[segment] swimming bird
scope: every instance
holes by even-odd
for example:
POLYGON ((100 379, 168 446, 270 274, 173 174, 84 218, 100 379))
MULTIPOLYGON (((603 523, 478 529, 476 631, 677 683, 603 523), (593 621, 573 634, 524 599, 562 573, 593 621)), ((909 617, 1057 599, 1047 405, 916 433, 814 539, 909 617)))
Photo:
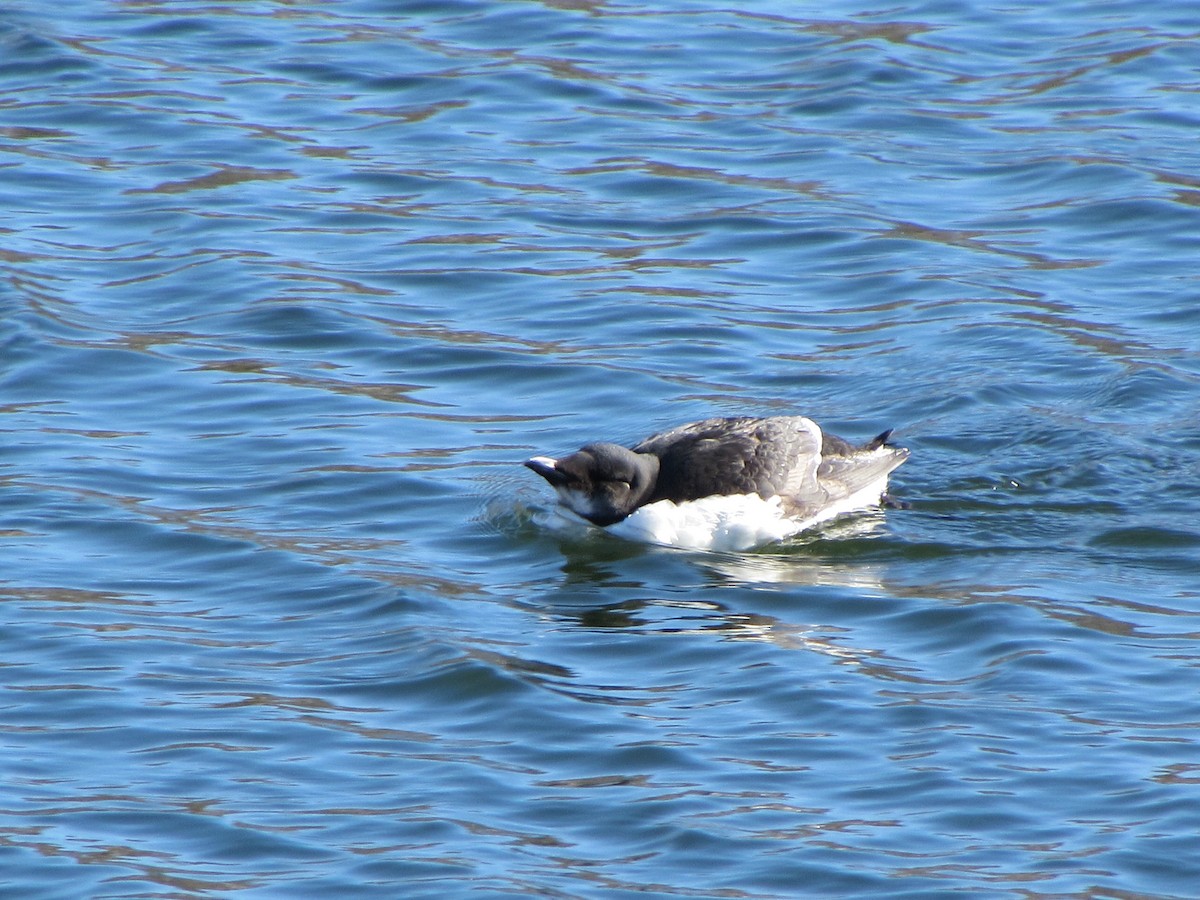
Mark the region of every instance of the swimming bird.
POLYGON ((559 459, 536 455, 523 463, 555 488, 560 505, 588 522, 629 538, 695 549, 741 550, 785 538, 838 516, 885 502, 889 474, 907 459, 909 450, 888 443, 891 429, 858 446, 826 432, 805 416, 741 417, 709 418, 658 433, 628 448, 611 442, 595 442, 559 459))

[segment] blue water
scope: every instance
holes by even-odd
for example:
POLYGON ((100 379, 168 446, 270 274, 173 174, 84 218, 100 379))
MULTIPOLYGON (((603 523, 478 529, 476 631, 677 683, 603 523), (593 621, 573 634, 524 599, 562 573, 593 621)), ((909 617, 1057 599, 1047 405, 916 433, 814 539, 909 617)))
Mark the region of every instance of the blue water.
POLYGON ((1200 12, 1190 2, 756 3, 742 11, 704 2, 117 2, 5 3, 0 24, 0 894, 16 897, 1008 897, 1194 898, 1200 878, 1200 12), (550 492, 518 462, 599 439, 630 441, 693 418, 740 413, 803 413, 855 441, 892 427, 912 453, 892 487, 912 508, 888 510, 748 554, 684 553, 547 528, 550 492))

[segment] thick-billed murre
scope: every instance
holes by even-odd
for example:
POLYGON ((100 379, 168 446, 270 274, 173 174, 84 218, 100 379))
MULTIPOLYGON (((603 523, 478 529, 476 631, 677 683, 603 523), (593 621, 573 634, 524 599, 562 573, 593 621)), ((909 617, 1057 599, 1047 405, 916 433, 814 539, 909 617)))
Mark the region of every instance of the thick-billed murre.
POLYGON ((711 418, 658 433, 629 448, 606 442, 590 443, 559 460, 537 455, 524 463, 554 487, 561 505, 589 522, 634 539, 688 548, 738 550, 785 538, 844 513, 877 505, 886 499, 888 475, 908 458, 909 450, 888 443, 890 429, 859 447, 823 431, 815 422, 803 416, 711 418))

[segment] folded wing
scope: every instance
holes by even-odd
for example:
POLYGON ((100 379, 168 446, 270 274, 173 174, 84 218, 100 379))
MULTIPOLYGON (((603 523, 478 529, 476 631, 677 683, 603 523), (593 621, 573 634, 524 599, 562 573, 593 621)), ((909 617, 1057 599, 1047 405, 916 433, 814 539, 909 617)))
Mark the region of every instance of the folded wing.
POLYGON ((648 502, 665 499, 679 503, 714 495, 757 494, 765 499, 778 495, 786 497, 794 490, 815 496, 820 489, 817 476, 822 438, 820 428, 806 417, 792 417, 710 419, 690 424, 651 436, 632 448, 636 452, 659 456, 660 468, 655 494, 648 502))

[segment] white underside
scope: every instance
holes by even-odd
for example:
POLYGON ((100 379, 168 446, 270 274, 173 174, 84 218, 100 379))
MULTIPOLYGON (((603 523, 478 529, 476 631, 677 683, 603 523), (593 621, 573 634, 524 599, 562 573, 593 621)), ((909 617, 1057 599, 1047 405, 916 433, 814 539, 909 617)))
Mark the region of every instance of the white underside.
POLYGON ((785 539, 843 514, 878 504, 887 487, 887 475, 856 492, 821 509, 815 514, 803 519, 789 518, 784 514, 779 496, 765 500, 755 495, 716 496, 679 504, 664 500, 642 507, 622 521, 607 528, 608 532, 633 540, 688 549, 727 551, 744 550, 785 539))

